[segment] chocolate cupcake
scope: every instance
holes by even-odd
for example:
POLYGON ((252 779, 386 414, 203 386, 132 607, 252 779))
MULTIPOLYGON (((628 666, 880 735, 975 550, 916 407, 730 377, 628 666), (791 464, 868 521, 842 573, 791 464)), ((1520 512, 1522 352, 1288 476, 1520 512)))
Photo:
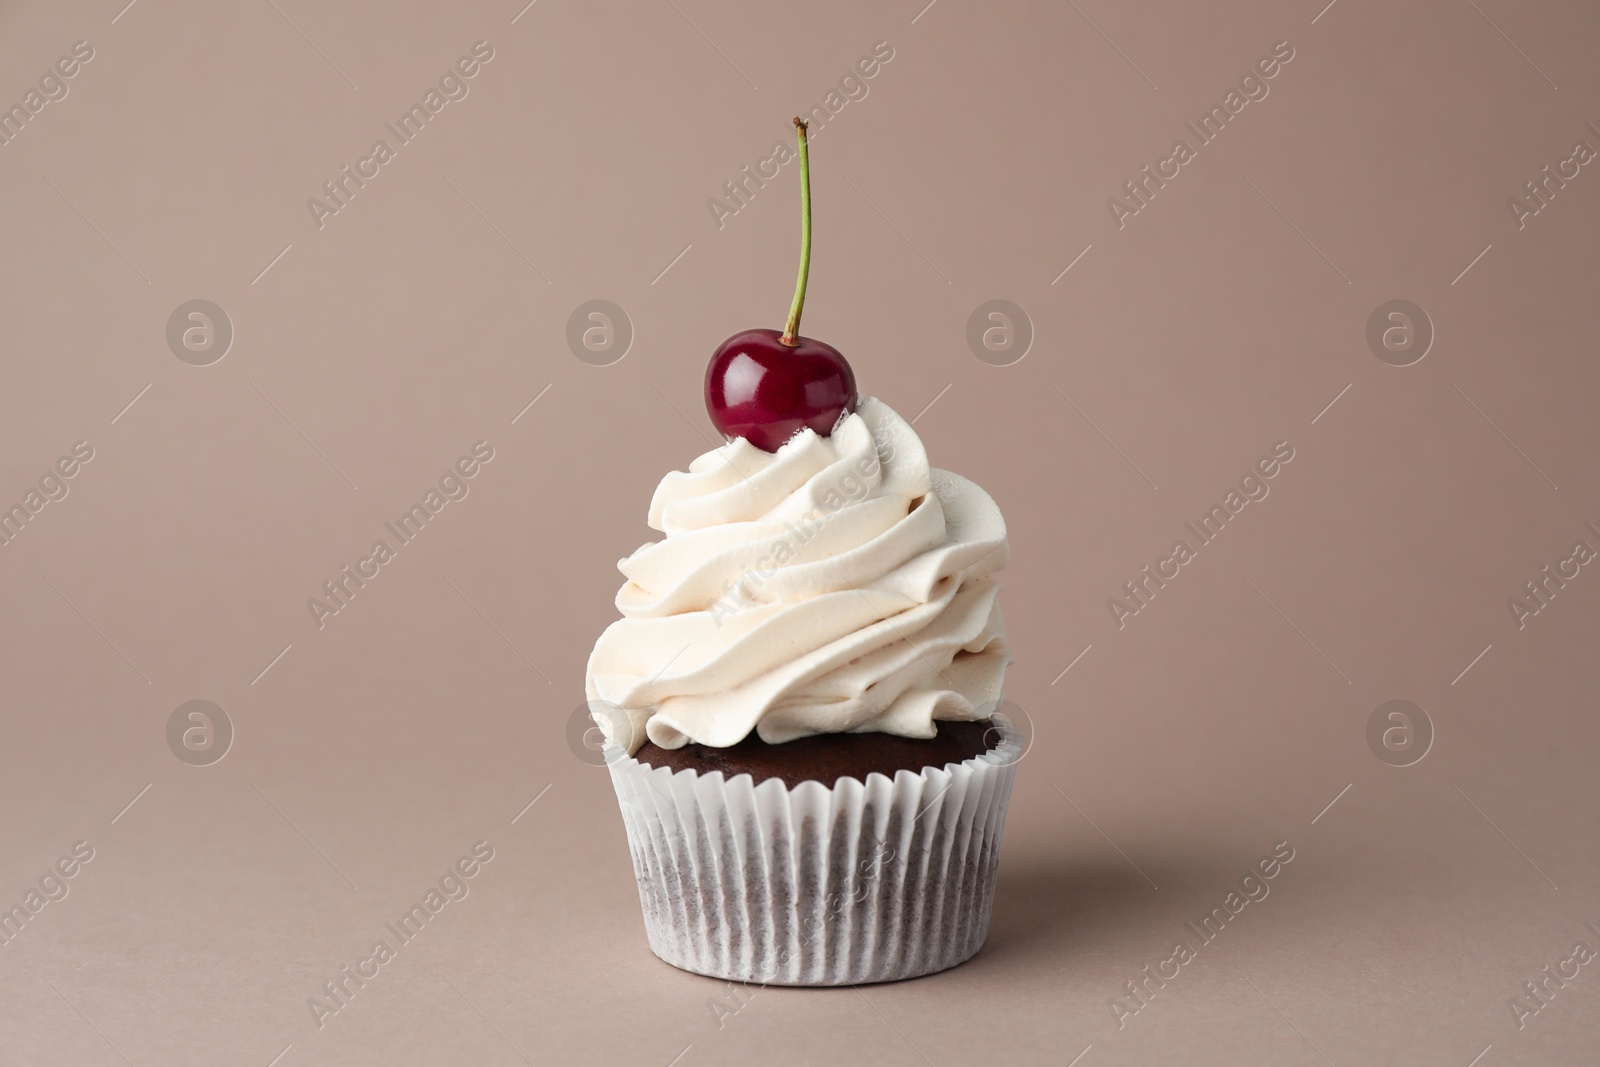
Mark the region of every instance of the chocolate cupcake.
POLYGON ((1023 740, 996 711, 1009 658, 993 574, 1007 559, 1005 523, 990 497, 970 481, 929 467, 921 442, 903 419, 874 398, 862 397, 826 437, 807 427, 770 453, 739 436, 663 479, 650 505, 649 525, 666 535, 621 561, 620 618, 598 639, 587 668, 590 709, 607 739, 610 771, 626 825, 651 948, 665 961, 700 974, 772 984, 826 985, 902 979, 951 967, 974 955, 986 937, 1004 817, 1023 740))

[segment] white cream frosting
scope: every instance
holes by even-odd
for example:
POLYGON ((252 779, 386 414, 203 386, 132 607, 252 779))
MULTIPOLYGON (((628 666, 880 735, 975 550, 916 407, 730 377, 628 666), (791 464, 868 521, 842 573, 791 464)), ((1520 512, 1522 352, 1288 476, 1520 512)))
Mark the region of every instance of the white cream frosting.
POLYGON ((971 720, 991 713, 1010 659, 992 573, 1006 562, 1008 551, 1004 521, 992 498, 965 478, 929 467, 924 447, 909 425, 885 404, 865 396, 828 438, 806 429, 772 454, 738 438, 664 477, 652 498, 647 522, 665 535, 618 563, 626 580, 615 601, 624 617, 605 629, 590 655, 586 685, 588 698, 621 708, 627 722, 597 718, 609 739, 633 752, 647 739, 666 749, 692 741, 720 748, 737 744, 752 732, 771 744, 822 733, 883 732, 921 739, 936 735, 935 720, 971 720))

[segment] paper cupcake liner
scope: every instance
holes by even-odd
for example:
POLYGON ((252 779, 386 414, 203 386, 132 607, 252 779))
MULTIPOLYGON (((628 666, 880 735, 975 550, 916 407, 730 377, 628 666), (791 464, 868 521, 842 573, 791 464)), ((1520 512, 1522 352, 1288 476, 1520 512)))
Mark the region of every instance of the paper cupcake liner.
POLYGON ((997 747, 960 763, 921 771, 841 779, 831 788, 810 780, 790 789, 778 778, 754 786, 752 776, 652 768, 617 752, 609 765, 630 843, 650 947, 663 960, 682 969, 721 978, 768 984, 818 986, 899 980, 951 968, 975 955, 987 936, 1005 812, 1024 743, 1007 729, 997 747))

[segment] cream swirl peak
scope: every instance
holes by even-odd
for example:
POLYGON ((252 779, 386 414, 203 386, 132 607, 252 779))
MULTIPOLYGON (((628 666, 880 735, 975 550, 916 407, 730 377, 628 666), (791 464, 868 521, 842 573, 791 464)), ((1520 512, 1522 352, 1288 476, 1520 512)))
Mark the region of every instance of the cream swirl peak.
POLYGON ((588 662, 587 697, 622 708, 627 722, 599 723, 612 741, 634 752, 647 738, 665 749, 693 742, 727 748, 754 733, 770 744, 823 733, 880 732, 922 738, 935 736, 935 721, 979 719, 999 697, 1008 653, 993 574, 1008 558, 1005 523, 991 497, 965 478, 929 467, 924 448, 911 427, 884 403, 865 396, 826 438, 806 428, 772 454, 738 438, 663 478, 649 507, 649 526, 666 534, 618 563, 627 580, 615 600, 623 616, 600 636, 588 662))

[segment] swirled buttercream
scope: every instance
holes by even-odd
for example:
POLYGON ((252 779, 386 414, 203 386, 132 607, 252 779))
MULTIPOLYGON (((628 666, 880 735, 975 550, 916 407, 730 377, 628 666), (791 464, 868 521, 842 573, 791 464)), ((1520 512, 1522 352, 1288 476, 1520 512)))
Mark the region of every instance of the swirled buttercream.
POLYGON ((665 534, 618 563, 626 580, 615 600, 622 617, 601 634, 588 663, 586 694, 623 712, 599 723, 610 739, 632 753, 647 739, 666 749, 692 742, 726 748, 754 733, 770 744, 823 733, 882 732, 917 738, 934 737, 936 720, 971 720, 991 713, 1010 659, 992 573, 1006 562, 1005 522, 991 497, 965 478, 929 467, 924 447, 910 426, 885 404, 865 396, 826 438, 806 429, 772 454, 737 438, 662 479, 649 506, 648 525, 665 534))

